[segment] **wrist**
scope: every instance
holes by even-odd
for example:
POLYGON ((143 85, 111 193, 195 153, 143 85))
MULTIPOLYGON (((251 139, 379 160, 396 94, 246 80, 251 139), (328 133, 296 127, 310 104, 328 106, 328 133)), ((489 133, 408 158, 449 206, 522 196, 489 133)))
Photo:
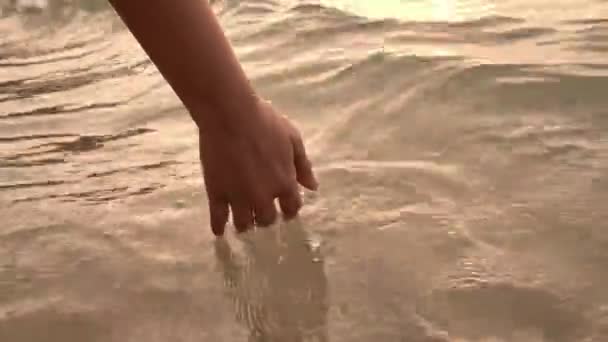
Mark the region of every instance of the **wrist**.
POLYGON ((259 105, 261 100, 254 92, 250 92, 231 98, 217 98, 210 101, 206 101, 199 98, 194 101, 190 101, 186 106, 193 120, 202 134, 206 134, 234 136, 240 136, 259 120, 259 105))

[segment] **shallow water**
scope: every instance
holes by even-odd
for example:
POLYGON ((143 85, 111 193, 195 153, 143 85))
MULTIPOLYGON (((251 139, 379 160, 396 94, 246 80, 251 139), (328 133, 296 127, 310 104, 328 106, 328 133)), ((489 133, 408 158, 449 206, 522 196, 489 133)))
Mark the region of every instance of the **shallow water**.
POLYGON ((0 2, 0 210, 4 223, 0 229, 0 341, 574 341, 608 341, 608 212, 604 211, 608 195, 608 5, 607 1, 359 0, 282 0, 216 1, 217 10, 236 50, 259 91, 298 123, 304 134, 323 188, 316 194, 306 194, 306 205, 298 221, 216 242, 210 233, 197 155, 196 130, 178 100, 104 1, 49 0, 45 8, 0 2))

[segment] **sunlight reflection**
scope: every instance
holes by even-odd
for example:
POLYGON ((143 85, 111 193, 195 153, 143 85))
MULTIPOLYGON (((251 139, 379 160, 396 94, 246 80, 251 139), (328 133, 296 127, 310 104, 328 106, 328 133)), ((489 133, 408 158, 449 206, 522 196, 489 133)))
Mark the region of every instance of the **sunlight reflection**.
POLYGON ((343 10, 368 17, 379 18, 394 18, 413 21, 458 21, 474 19, 482 17, 491 14, 494 8, 493 4, 487 2, 487 0, 382 0, 378 1, 360 0, 320 0, 324 5, 333 6, 343 10))

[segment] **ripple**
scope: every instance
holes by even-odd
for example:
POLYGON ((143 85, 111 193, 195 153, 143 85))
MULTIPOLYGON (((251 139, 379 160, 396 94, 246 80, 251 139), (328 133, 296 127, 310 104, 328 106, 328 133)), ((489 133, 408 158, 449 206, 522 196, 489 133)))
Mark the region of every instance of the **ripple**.
MULTIPOLYGON (((53 57, 44 59, 28 60, 27 61, 19 60, 11 62, 0 62, 0 67, 21 67, 59 62, 82 59, 84 57, 94 54, 98 52, 98 50, 89 50, 77 54, 66 56, 53 57)), ((47 51, 48 54, 54 53, 56 51, 47 51)), ((2 59, 12 59, 6 56, 2 59)), ((75 46, 79 47, 80 43, 75 46)), ((68 49, 71 47, 67 47, 64 49, 68 49)), ((36 57, 40 57, 37 53, 36 57)), ((84 45, 85 43, 81 43, 84 45)))
POLYGON ((47 79, 32 79, 20 81, 15 84, 10 84, 10 87, 6 85, 0 89, 0 94, 7 94, 11 96, 0 99, 0 102, 12 101, 15 100, 29 98, 39 95, 46 95, 58 92, 63 92, 82 87, 107 79, 114 78, 123 77, 137 73, 136 68, 149 64, 151 62, 147 61, 138 62, 133 64, 104 71, 94 71, 84 72, 74 75, 64 75, 61 77, 51 77, 47 79))
POLYGON ((154 169, 159 168, 165 168, 163 167, 179 164, 178 162, 172 161, 162 161, 160 162, 133 166, 122 168, 101 172, 95 172, 86 176, 89 178, 94 178, 103 177, 120 173, 132 171, 136 171, 140 170, 142 171, 154 169))
POLYGON ((24 141, 44 139, 63 138, 69 138, 76 137, 76 134, 60 134, 50 133, 48 134, 23 135, 13 136, 0 137, 0 142, 5 143, 10 143, 20 141, 24 141))
POLYGON ((328 309, 327 281, 321 256, 317 249, 311 249, 307 241, 306 234, 297 223, 282 227, 277 227, 275 231, 259 232, 240 237, 245 251, 240 256, 233 251, 233 247, 224 240, 217 240, 214 246, 219 268, 223 278, 227 293, 234 305, 236 319, 248 328, 251 340, 275 341, 328 340, 326 316, 328 309), (292 311, 295 306, 298 310, 292 311))
POLYGON ((10 190, 27 188, 36 187, 41 187, 54 186, 68 183, 66 181, 58 180, 48 180, 50 181, 40 182, 21 183, 13 184, 0 184, 0 190, 10 190))
MULTIPOLYGON (((106 143, 122 140, 152 132, 155 130, 144 128, 133 129, 118 133, 105 135, 78 135, 76 138, 66 142, 60 141, 54 141, 27 147, 25 149, 17 150, 11 152, 0 156, 0 168, 23 168, 68 163, 67 154, 75 154, 88 153, 97 150, 102 149, 106 143), (55 156, 56 155, 61 155, 61 157, 55 156)), ((38 140, 42 138, 66 138, 76 136, 69 134, 62 134, 52 135, 35 135, 28 137, 24 136, 14 137, 6 137, 4 140, 8 142, 38 140)))
POLYGON ((73 113, 80 113, 91 110, 109 108, 114 108, 118 106, 127 103, 125 102, 112 102, 110 103, 98 103, 80 106, 67 104, 60 105, 56 105, 48 107, 37 108, 29 111, 8 113, 0 116, 0 120, 8 119, 12 119, 20 117, 27 117, 40 116, 73 113))

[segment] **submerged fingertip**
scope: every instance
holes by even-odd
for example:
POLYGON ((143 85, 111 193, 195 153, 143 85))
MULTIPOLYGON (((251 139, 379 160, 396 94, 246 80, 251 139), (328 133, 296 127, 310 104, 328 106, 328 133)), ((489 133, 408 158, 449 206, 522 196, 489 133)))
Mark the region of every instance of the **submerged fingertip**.
POLYGON ((235 223, 234 226, 237 233, 242 233, 246 232, 252 228, 253 227, 253 223, 235 223))
POLYGON ((319 187, 319 183, 315 180, 310 184, 310 188, 309 186, 308 189, 313 191, 317 191, 319 187))
POLYGON ((212 225, 211 228, 212 232, 216 237, 220 237, 223 236, 224 232, 224 226, 222 225, 212 225))
POLYGON ((284 221, 290 221, 298 217, 299 212, 294 212, 296 213, 283 213, 282 217, 284 221))

